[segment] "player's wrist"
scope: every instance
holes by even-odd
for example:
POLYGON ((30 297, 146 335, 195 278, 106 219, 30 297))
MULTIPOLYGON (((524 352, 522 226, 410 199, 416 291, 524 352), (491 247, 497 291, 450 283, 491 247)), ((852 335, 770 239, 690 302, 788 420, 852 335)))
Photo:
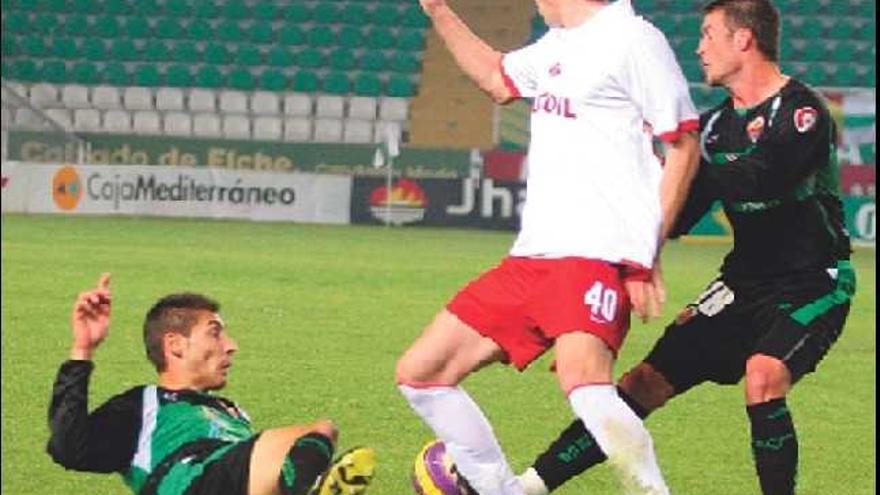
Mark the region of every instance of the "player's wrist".
POLYGON ((81 361, 91 361, 94 354, 94 348, 76 346, 72 346, 70 350, 69 356, 70 360, 81 361))

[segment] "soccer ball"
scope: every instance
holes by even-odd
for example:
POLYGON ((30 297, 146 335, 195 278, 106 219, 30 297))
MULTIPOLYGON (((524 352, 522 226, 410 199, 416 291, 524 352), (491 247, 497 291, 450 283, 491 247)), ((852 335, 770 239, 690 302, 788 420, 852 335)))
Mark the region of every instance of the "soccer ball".
POLYGON ((471 492, 466 488, 464 481, 458 474, 450 457, 446 452, 445 444, 439 440, 434 440, 427 443, 415 458, 412 475, 412 483, 416 493, 420 495, 466 495, 471 492))

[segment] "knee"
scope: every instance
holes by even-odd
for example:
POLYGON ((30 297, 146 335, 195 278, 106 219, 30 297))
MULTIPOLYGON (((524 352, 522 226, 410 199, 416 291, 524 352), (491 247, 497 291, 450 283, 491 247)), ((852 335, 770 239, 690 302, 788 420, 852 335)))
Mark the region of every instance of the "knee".
POLYGON ((790 374, 785 364, 777 358, 764 355, 755 355, 746 362, 746 399, 749 404, 761 403, 785 396, 790 388, 790 374))
POLYGON ((618 384, 621 390, 644 409, 648 413, 662 407, 675 393, 674 387, 669 382, 664 375, 659 372, 648 363, 642 362, 622 376, 618 384))
POLYGON ((311 425, 311 432, 325 436, 334 444, 337 442, 339 432, 338 428, 332 420, 324 419, 316 422, 311 425))

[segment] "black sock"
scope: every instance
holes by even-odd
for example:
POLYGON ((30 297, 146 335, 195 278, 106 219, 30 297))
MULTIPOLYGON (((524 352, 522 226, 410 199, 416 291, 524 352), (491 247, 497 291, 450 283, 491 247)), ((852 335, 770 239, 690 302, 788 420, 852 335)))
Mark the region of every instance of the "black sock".
POLYGON ((755 463, 763 495, 793 495, 796 480, 798 457, 798 444, 792 419, 784 398, 780 398, 746 407, 751 424, 752 448, 755 463))
POLYGON ((283 464, 279 484, 281 493, 285 495, 306 495, 321 475, 330 467, 333 451, 332 441, 326 436, 315 433, 311 433, 299 438, 290 449, 283 464))
MULTIPOLYGON (((537 457, 532 465, 550 492, 554 490, 569 480, 582 473, 593 466, 604 462, 607 458, 593 437, 586 429, 582 421, 578 419, 571 423, 547 449, 537 457)), ((618 386, 617 391, 622 400, 643 420, 649 413, 618 386)))

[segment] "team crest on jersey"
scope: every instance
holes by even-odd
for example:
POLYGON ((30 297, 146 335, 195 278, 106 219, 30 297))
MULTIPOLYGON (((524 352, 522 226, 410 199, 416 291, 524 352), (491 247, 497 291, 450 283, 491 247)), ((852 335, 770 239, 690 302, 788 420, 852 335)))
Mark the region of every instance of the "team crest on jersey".
POLYGON ((799 108, 794 112, 794 124, 799 133, 804 133, 814 128, 818 120, 818 111, 812 107, 808 106, 799 108))
POLYGON ((765 120, 763 116, 759 116, 754 119, 748 124, 746 129, 749 137, 752 142, 755 143, 764 131, 765 124, 765 120))
POLYGON ((557 76, 561 74, 561 65, 558 61, 550 67, 549 72, 550 76, 553 77, 557 76))

